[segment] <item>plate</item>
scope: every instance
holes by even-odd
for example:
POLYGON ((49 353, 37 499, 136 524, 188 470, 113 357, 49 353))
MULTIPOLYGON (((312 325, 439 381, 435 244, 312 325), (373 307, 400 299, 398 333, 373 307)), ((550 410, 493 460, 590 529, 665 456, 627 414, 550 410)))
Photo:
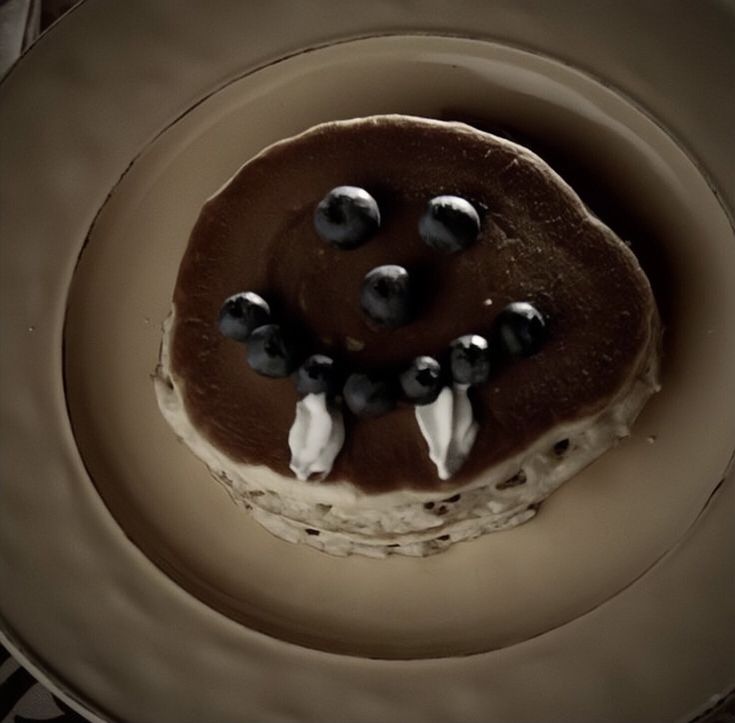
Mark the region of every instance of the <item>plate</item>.
MULTIPOLYGON (((552 53, 512 14, 499 26, 497 11, 465 5, 482 28, 494 25, 493 41, 429 4, 420 22, 398 4, 358 11, 353 19, 327 17, 325 3, 305 12, 283 2, 258 12, 225 2, 182 18, 155 2, 114 23, 110 4, 89 0, 37 46, 3 84, 2 136, 18 139, 4 155, 3 215, 10 263, 3 265, 3 320, 15 342, 3 350, 3 490, 0 543, 3 596, 0 607, 7 636, 63 688, 105 717, 130 720, 482 720, 682 719, 735 683, 726 622, 732 614, 732 544, 727 522, 735 482, 724 479, 735 441, 732 405, 735 305, 729 283, 735 262, 732 229, 715 188, 726 172, 722 153, 711 153, 721 120, 687 129, 687 112, 673 114, 640 82, 627 81, 609 42, 586 55, 581 45, 552 53), (200 204, 257 150, 321 120, 389 111, 409 112, 499 125, 533 139, 576 175, 599 215, 610 214, 642 248, 668 323, 664 391, 647 409, 632 438, 553 496, 534 523, 463 545, 430 560, 337 560, 275 540, 244 516, 168 431, 157 412, 149 379, 181 252, 200 204), (63 136, 21 111, 32 98, 54 107, 63 136), (74 38, 95 28, 99 54, 73 53, 74 38), (575 52, 581 68, 603 61, 605 83, 557 59, 575 52), (303 12, 283 36, 276 21, 303 12), (644 92, 646 111, 629 97, 644 92)), ((544 19, 563 26, 574 2, 544 19)))
POLYGON ((705 504, 733 445, 696 422, 707 414, 728 416, 723 390, 730 384, 729 335, 707 331, 733 327, 727 227, 707 185, 658 127, 616 95, 569 68, 535 55, 485 42, 447 38, 398 36, 357 40, 324 47, 270 65, 213 93, 150 143, 113 190, 94 223, 69 291, 65 335, 65 378, 72 425, 83 460, 103 500, 129 537, 178 583, 210 605, 249 626, 287 640, 330 651, 385 658, 442 657, 492 650, 539 635, 592 609, 635 580, 679 539, 705 504), (201 206, 243 163, 271 143, 326 120, 390 111, 493 123, 548 149, 578 179, 577 186, 619 227, 649 267, 668 329, 662 394, 650 404, 630 439, 553 496, 534 524, 477 541, 428 560, 340 560, 276 540, 233 505, 228 495, 175 439, 159 411, 149 383, 161 340, 161 323, 169 311, 178 264, 201 206), (703 256, 710 271, 691 274, 703 256), (374 84, 374 77, 394 77, 389 86, 374 84), (289 113, 273 112, 287 99, 289 113), (697 471, 687 463, 697 449, 697 471))

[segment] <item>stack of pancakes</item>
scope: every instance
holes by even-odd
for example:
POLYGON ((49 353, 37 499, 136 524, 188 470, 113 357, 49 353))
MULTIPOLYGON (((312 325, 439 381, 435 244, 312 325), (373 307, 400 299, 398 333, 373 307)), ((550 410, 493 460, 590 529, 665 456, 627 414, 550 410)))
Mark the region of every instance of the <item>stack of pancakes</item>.
POLYGON ((322 124, 270 147, 249 162, 202 209, 180 267, 171 314, 166 323, 156 386, 161 410, 177 434, 263 525, 284 539, 304 542, 334 554, 430 554, 455 542, 526 521, 551 492, 627 434, 629 427, 657 386, 660 323, 650 285, 631 249, 588 211, 573 190, 536 155, 514 143, 461 124, 391 115, 322 124), (459 471, 446 481, 439 480, 410 405, 403 404, 381 417, 364 419, 345 414, 346 434, 343 447, 326 479, 299 481, 289 470, 288 436, 298 398, 293 379, 265 379, 247 365, 243 346, 217 332, 217 318, 224 299, 246 289, 261 294, 312 353, 328 354, 349 370, 378 371, 401 369, 421 354, 442 358, 451 341, 464 334, 487 334, 500 310, 513 301, 527 301, 542 310, 547 322, 547 340, 535 355, 509 363, 497 362, 487 383, 472 389, 472 405, 479 429, 472 451, 459 471), (367 188, 381 207, 381 228, 368 242, 349 252, 326 245, 313 228, 313 210, 328 190, 344 184, 367 188), (359 302, 361 280, 373 267, 394 263, 412 269, 427 290, 413 322, 393 330, 366 324, 359 302), (470 199, 483 215, 479 239, 460 253, 442 254, 422 243, 416 227, 429 199, 446 193, 470 199))

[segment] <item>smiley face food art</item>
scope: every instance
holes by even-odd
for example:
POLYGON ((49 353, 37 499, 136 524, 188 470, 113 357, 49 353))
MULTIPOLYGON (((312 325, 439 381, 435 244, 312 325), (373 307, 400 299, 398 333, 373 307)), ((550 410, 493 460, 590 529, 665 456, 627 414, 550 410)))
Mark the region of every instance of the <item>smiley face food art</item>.
POLYGON ((334 554, 427 555, 482 534, 526 522, 551 492, 623 438, 658 384, 659 319, 650 285, 631 249, 587 210, 574 192, 538 157, 521 146, 461 124, 403 116, 378 116, 319 125, 296 137, 274 144, 246 164, 202 209, 182 260, 155 376, 159 407, 177 434, 263 526, 285 540, 305 543, 334 554))

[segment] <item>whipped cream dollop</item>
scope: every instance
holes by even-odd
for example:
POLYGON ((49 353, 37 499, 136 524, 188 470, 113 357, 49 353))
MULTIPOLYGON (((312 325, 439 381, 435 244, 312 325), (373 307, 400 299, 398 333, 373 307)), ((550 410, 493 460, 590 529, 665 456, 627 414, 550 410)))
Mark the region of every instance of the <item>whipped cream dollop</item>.
POLYGON ((317 475, 321 478, 325 477, 331 470, 333 463, 343 444, 345 435, 343 416, 340 410, 329 405, 325 393, 313 393, 307 395, 297 403, 295 418, 290 430, 288 440, 291 453, 290 468, 300 480, 307 480, 313 475, 317 475))
POLYGON ((449 478, 461 467, 472 448, 478 431, 478 425, 474 419, 472 407, 468 394, 469 385, 456 384, 444 388, 433 403, 415 407, 415 414, 420 429, 428 445, 430 458, 435 465, 440 479, 445 480, 449 478))

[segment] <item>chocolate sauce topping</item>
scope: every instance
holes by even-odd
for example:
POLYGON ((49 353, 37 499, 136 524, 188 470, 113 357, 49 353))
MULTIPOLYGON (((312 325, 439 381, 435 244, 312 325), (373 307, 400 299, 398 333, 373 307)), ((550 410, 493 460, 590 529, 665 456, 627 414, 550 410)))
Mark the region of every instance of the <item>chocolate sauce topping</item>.
POLYGON ((348 412, 346 442, 327 481, 346 479, 369 493, 404 488, 429 489, 461 485, 490 465, 520 451, 553 426, 602 410, 637 371, 649 339, 653 300, 649 285, 631 250, 585 211, 578 198, 534 154, 466 126, 392 116, 321 125, 298 137, 276 145, 244 166, 231 182, 203 207, 182 261, 174 297, 176 317, 172 340, 172 371, 182 383, 187 413, 203 435, 237 461, 266 465, 290 477, 288 437, 297 399, 292 379, 264 379, 247 366, 244 346, 219 334, 216 317, 225 298, 243 290, 255 291, 269 302, 275 319, 301 341, 305 354, 328 353, 351 370, 401 370, 417 355, 431 355, 445 363, 449 342, 466 333, 489 334, 497 314, 511 301, 531 301, 548 319, 548 340, 535 356, 496 366, 488 383, 473 390, 473 403, 480 427, 476 443, 463 468, 447 483, 440 483, 409 404, 377 419, 354 420, 348 412), (320 239, 313 227, 314 207, 332 187, 351 184, 367 189, 379 203, 383 224, 375 236, 355 250, 337 250, 320 239), (360 308, 360 286, 367 271, 383 263, 404 265, 418 282, 420 301, 415 321, 393 330, 371 326, 360 308), (478 240, 466 250, 447 256, 424 245, 416 227, 429 199, 446 193, 466 198, 481 212, 482 226, 478 240))

